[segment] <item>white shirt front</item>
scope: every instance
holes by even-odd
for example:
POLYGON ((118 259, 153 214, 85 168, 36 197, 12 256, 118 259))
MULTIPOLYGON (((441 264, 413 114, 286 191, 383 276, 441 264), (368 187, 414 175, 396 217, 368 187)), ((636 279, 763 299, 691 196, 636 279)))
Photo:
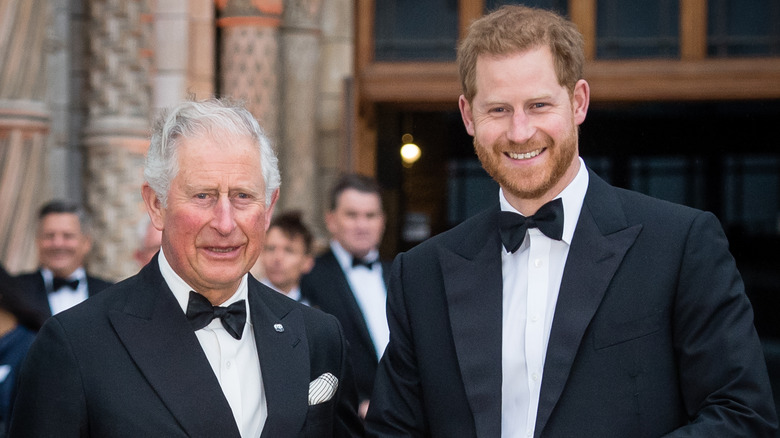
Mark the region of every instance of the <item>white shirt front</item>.
POLYGON ((66 280, 79 280, 79 284, 75 290, 68 287, 62 287, 55 291, 52 290, 54 277, 52 271, 46 268, 42 268, 41 271, 48 293, 48 301, 53 315, 70 308, 84 301, 88 298, 88 288, 86 272, 83 267, 78 267, 66 280))
MULTIPOLYGON (((223 327, 220 319, 215 318, 211 323, 202 329, 194 331, 219 382, 223 392, 230 406, 242 437, 259 437, 268 414, 257 348, 249 310, 247 275, 245 274, 235 294, 220 305, 225 307, 244 298, 247 315, 246 323, 240 341, 233 338, 223 327)), ((161 273, 185 314, 189 299, 189 293, 193 290, 171 267, 162 250, 160 250, 159 263, 161 273)))
POLYGON ((331 248, 337 260, 345 274, 351 289, 365 320, 377 354, 377 359, 380 359, 389 340, 389 329, 386 314, 386 302, 387 292, 383 277, 382 265, 378 258, 379 254, 377 250, 372 250, 364 259, 369 260, 376 260, 370 269, 364 266, 352 267, 352 256, 337 241, 331 241, 331 248))
MULTIPOLYGON (((563 240, 557 241, 549 238, 536 228, 528 229, 526 238, 518 250, 512 254, 502 248, 503 303, 502 342, 502 438, 533 436, 543 375, 545 357, 564 267, 589 180, 584 162, 580 158, 580 169, 573 181, 557 196, 563 200, 564 216, 563 240)), ((507 202, 502 190, 499 194, 501 210, 520 213, 507 202)))

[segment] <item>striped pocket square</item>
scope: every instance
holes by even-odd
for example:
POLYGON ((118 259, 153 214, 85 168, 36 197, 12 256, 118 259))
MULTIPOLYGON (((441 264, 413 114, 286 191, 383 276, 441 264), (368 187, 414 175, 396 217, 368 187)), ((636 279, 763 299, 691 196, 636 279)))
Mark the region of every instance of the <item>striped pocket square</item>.
POLYGON ((310 406, 319 404, 330 400, 335 394, 338 387, 338 380, 332 373, 324 373, 310 383, 309 390, 308 402, 310 406))

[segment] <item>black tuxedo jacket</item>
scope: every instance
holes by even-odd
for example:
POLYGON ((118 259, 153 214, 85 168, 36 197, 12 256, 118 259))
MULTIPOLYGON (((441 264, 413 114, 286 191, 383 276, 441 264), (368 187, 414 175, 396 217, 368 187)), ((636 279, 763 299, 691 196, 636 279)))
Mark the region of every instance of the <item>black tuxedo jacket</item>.
MULTIPOLYGON (((29 298, 31 306, 35 308, 35 310, 48 319, 52 314, 48 299, 48 294, 41 271, 37 270, 32 272, 21 274, 17 276, 17 282, 23 293, 29 298)), ((100 278, 87 275, 87 288, 88 296, 91 297, 113 284, 106 280, 100 278)))
MULTIPOLYGON (((589 185, 568 254, 548 344, 534 437, 772 437, 777 421, 764 359, 752 320, 752 310, 719 223, 713 215, 612 187, 591 172, 589 185)), ((392 337, 380 364, 367 418, 367 436, 499 437, 501 432, 502 335, 502 305, 501 244, 498 227, 498 204, 489 210, 395 258, 388 300, 388 317, 392 337)))
MULTIPOLYGON (((42 328, 23 365, 10 433, 11 437, 239 437, 239 432, 229 405, 190 324, 161 275, 156 257, 137 274, 79 305, 51 317, 42 328)), ((249 276, 248 297, 267 403, 268 416, 261 437, 266 438, 289 437, 337 437, 360 436, 362 427, 355 411, 357 400, 346 358, 346 344, 336 318, 295 302, 261 284, 249 276), (330 401, 308 407, 309 382, 329 371, 340 380, 337 393, 330 401), (285 328, 281 333, 273 328, 278 322, 285 328)))
MULTIPOLYGON (((313 269, 306 275, 302 277, 300 286, 302 295, 314 306, 337 317, 343 328, 350 347, 350 357, 354 371, 359 396, 361 400, 368 399, 371 395, 378 362, 376 351, 365 320, 345 274, 331 249, 317 257, 313 269)), ((390 272, 390 263, 382 262, 383 277, 387 288, 390 272)))

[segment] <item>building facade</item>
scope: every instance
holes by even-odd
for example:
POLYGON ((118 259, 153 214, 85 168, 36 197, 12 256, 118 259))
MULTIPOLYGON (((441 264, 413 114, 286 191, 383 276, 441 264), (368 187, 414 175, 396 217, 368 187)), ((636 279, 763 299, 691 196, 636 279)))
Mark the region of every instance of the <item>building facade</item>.
POLYGON ((318 191, 346 169, 339 157, 347 147, 345 121, 349 81, 352 75, 353 41, 352 1, 346 0, 11 0, 0 0, 0 78, 0 260, 12 273, 36 267, 34 239, 37 209, 52 197, 83 202, 94 219, 94 245, 86 269, 117 281, 137 271, 131 256, 139 241, 137 225, 145 213, 140 194, 143 160, 149 139, 150 123, 158 111, 183 99, 228 96, 245 101, 274 143, 282 172, 282 194, 278 209, 301 209, 307 221, 318 226, 322 210, 318 191))

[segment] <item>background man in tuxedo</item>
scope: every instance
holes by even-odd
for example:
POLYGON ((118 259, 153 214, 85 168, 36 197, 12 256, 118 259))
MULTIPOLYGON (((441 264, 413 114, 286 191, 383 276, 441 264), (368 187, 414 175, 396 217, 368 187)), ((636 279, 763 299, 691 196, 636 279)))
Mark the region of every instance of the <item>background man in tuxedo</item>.
POLYGON ((361 416, 365 413, 372 390, 377 364, 387 343, 389 335, 385 310, 389 264, 380 260, 378 248, 384 231, 385 223, 380 187, 374 179, 358 174, 348 174, 341 177, 331 190, 329 210, 325 217, 326 226, 332 237, 328 250, 316 258, 314 269, 301 280, 301 293, 313 305, 336 316, 340 320, 350 345, 350 355, 355 372, 359 397, 361 401, 361 416))
POLYGON ((263 251, 260 257, 265 277, 261 282, 293 299, 306 304, 310 304, 301 296, 300 285, 301 276, 310 271, 314 265, 313 248, 313 237, 309 229, 302 221, 300 212, 286 212, 273 219, 267 233, 263 251))
POLYGON ((134 252, 133 257, 140 269, 147 264, 159 250, 161 245, 162 234, 160 230, 154 227, 148 215, 144 215, 139 222, 136 230, 138 239, 138 246, 134 252))
POLYGON ((573 24, 551 12, 508 5, 473 23, 457 52, 463 91, 458 104, 481 164, 501 186, 494 207, 396 257, 387 304, 391 338, 379 368, 367 420, 368 436, 495 437, 654 437, 667 436, 772 437, 777 421, 763 355, 752 321, 752 310, 718 220, 711 214, 612 187, 586 168, 578 153, 578 127, 585 119, 589 101, 589 84, 582 78, 584 40, 573 24))
POLYGON ((162 231, 161 251, 136 275, 116 285, 104 293, 52 318, 42 327, 23 367, 10 433, 17 437, 131 437, 154 436, 177 437, 343 437, 360 435, 362 426, 356 412, 357 401, 346 355, 347 345, 336 318, 295 302, 259 283, 248 272, 258 258, 279 191, 280 180, 276 156, 256 120, 247 110, 226 100, 181 103, 157 122, 145 163, 142 195, 153 224, 162 231))
POLYGON ((78 204, 62 200, 53 200, 42 206, 39 211, 36 243, 40 268, 36 271, 22 274, 17 277, 20 288, 25 293, 30 295, 31 304, 43 315, 47 317, 69 308, 83 301, 111 285, 107 280, 87 274, 84 267, 84 261, 92 246, 91 221, 85 210, 78 204))

